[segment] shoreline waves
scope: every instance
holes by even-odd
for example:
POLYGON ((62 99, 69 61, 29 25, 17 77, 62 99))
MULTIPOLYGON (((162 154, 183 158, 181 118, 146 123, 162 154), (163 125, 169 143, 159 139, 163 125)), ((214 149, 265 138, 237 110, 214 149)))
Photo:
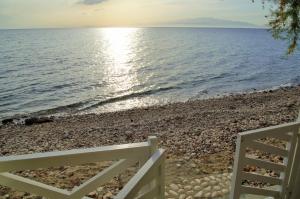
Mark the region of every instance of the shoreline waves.
MULTIPOLYGON (((178 134, 187 140, 178 139, 181 143, 190 140, 189 136, 195 136, 197 143, 210 135, 223 134, 218 140, 214 140, 212 143, 218 144, 216 141, 224 140, 229 146, 234 145, 224 135, 233 139, 237 133, 252 129, 264 127, 292 121, 296 118, 300 104, 300 86, 294 86, 292 87, 284 87, 274 90, 237 94, 207 99, 197 100, 190 100, 185 102, 181 102, 137 108, 122 111, 93 114, 74 115, 54 118, 40 122, 34 122, 28 125, 16 124, 9 124, 0 126, 1 141, 0 154, 4 155, 3 150, 10 145, 8 141, 18 139, 15 136, 22 134, 23 143, 21 149, 31 146, 39 146, 47 141, 45 139, 39 142, 30 138, 31 136, 38 137, 45 135, 50 138, 54 135, 56 144, 52 145, 48 142, 49 147, 44 149, 40 148, 38 151, 62 150, 77 147, 86 147, 117 144, 131 142, 144 141, 150 135, 157 135, 161 140, 163 146, 170 146, 178 137, 172 135, 178 134), (56 140, 65 137, 73 138, 65 145, 64 139, 56 140), (89 143, 87 139, 92 137, 96 137, 89 143)), ((197 150, 183 145, 178 148, 187 148, 185 149, 176 150, 178 156, 191 152, 199 154, 204 153, 214 153, 219 151, 218 148, 207 150, 208 146, 197 150), (191 151, 187 150, 188 147, 191 151)), ((22 153, 22 151, 14 151, 12 154, 22 153)), ((175 150, 171 150, 173 154, 175 150)))

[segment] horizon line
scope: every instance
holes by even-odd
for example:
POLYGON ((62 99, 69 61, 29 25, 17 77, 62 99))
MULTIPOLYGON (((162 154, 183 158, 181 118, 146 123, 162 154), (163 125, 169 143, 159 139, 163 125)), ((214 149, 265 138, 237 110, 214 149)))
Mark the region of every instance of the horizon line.
POLYGON ((244 26, 239 27, 223 26, 225 27, 219 26, 76 26, 72 27, 73 26, 69 27, 34 27, 14 28, 1 28, 0 26, 0 30, 41 30, 46 29, 44 30, 51 29, 92 29, 111 28, 203 28, 227 29, 269 29, 269 27, 265 26, 252 26, 254 27, 248 26, 250 27, 244 26))

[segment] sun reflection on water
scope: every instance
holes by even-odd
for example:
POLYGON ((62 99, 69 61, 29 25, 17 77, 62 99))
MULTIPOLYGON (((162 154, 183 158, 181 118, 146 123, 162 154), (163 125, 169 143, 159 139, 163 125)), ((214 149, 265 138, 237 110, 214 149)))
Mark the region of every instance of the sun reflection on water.
POLYGON ((135 56, 135 46, 137 43, 137 35, 138 29, 136 28, 106 28, 101 30, 103 41, 104 39, 105 50, 107 61, 109 61, 111 67, 109 69, 113 72, 120 75, 125 75, 129 73, 133 66, 132 67, 131 61, 135 56))
POLYGON ((92 105, 91 109, 86 109, 84 113, 96 113, 110 111, 115 111, 151 105, 155 104, 157 101, 150 96, 143 94, 152 88, 147 87, 145 82, 147 81, 143 73, 139 72, 140 64, 139 59, 142 55, 140 54, 142 35, 142 29, 136 28, 102 28, 96 30, 95 37, 95 49, 94 60, 95 64, 93 65, 91 70, 93 74, 94 80, 99 82, 97 89, 94 90, 95 97, 93 97, 92 105))

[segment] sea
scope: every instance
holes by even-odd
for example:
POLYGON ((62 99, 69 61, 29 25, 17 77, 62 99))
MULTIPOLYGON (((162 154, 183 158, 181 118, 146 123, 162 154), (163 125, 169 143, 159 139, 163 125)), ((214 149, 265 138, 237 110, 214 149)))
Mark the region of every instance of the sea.
POLYGON ((0 119, 16 117, 47 115, 64 115, 108 112, 155 105, 199 99, 205 99, 223 95, 269 89, 300 84, 300 49, 291 55, 287 55, 288 41, 275 40, 267 29, 225 28, 78 28, 76 29, 48 29, 0 30, 0 119))

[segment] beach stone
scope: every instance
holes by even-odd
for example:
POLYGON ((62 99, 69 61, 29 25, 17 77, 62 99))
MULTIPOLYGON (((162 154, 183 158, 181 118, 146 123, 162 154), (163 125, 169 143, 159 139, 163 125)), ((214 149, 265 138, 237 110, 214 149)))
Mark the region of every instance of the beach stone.
POLYGON ((222 183, 222 178, 220 177, 215 180, 220 183, 221 181, 222 183))
POLYGON ((179 197, 179 199, 185 199, 186 197, 186 195, 185 194, 181 194, 179 197))
POLYGON ((187 191, 188 196, 189 195, 193 195, 194 193, 194 191, 190 190, 192 191, 187 191))
POLYGON ((170 187, 172 190, 177 191, 179 189, 178 185, 174 184, 171 184, 170 187))
POLYGON ((97 192, 94 191, 88 194, 89 197, 93 197, 93 198, 97 196, 97 192))
POLYGON ((217 185, 218 183, 218 182, 214 180, 215 181, 210 181, 209 184, 212 185, 217 185))
POLYGON ((211 191, 212 189, 212 187, 210 186, 207 187, 202 190, 206 192, 208 191, 211 191))
POLYGON ((110 192, 106 193, 103 197, 103 199, 112 199, 113 198, 113 194, 110 192))
POLYGON ((207 193, 206 194, 205 192, 204 197, 209 198, 211 197, 211 193, 209 192, 207 193))
POLYGON ((213 189, 214 190, 218 190, 216 191, 221 190, 221 187, 217 185, 218 186, 214 186, 213 189))
POLYGON ((19 198, 23 198, 26 194, 23 192, 16 192, 14 195, 14 197, 19 198))
POLYGON ((192 168, 196 168, 198 166, 194 163, 192 163, 191 166, 192 168))
POLYGON ((177 198, 178 194, 178 193, 173 190, 169 190, 169 194, 173 196, 176 196, 177 198))
POLYGON ((208 182, 203 182, 201 185, 201 187, 205 188, 206 187, 209 185, 208 182))
POLYGON ((179 194, 184 193, 184 189, 179 189, 178 192, 179 194))
POLYGON ((194 189, 196 191, 198 191, 202 189, 202 187, 200 186, 195 186, 194 189))
POLYGON ((103 187, 98 187, 100 188, 97 188, 98 193, 99 192, 103 191, 103 187))
POLYGON ((13 118, 10 118, 2 120, 2 124, 5 125, 13 123, 13 118))
POLYGON ((192 189, 192 186, 188 185, 183 188, 188 191, 192 189))
POLYGON ((220 191, 217 191, 218 196, 222 196, 224 194, 220 191))
POLYGON ((194 195, 194 197, 195 199, 202 198, 204 194, 204 192, 202 191, 200 191, 194 195))
POLYGON ((224 194, 230 193, 229 192, 229 190, 227 189, 223 189, 220 191, 224 194))
POLYGON ((213 193, 212 191, 211 197, 214 198, 219 196, 218 192, 214 191, 213 193))
POLYGON ((198 183, 201 183, 201 180, 200 179, 196 179, 194 180, 198 183))
POLYGON ((4 194, 4 199, 7 199, 11 197, 9 196, 11 195, 7 194, 5 196, 4 194))
POLYGON ((33 117, 31 118, 25 119, 25 125, 29 126, 30 125, 36 124, 40 124, 44 123, 53 122, 53 119, 45 117, 37 118, 38 117, 33 117))

